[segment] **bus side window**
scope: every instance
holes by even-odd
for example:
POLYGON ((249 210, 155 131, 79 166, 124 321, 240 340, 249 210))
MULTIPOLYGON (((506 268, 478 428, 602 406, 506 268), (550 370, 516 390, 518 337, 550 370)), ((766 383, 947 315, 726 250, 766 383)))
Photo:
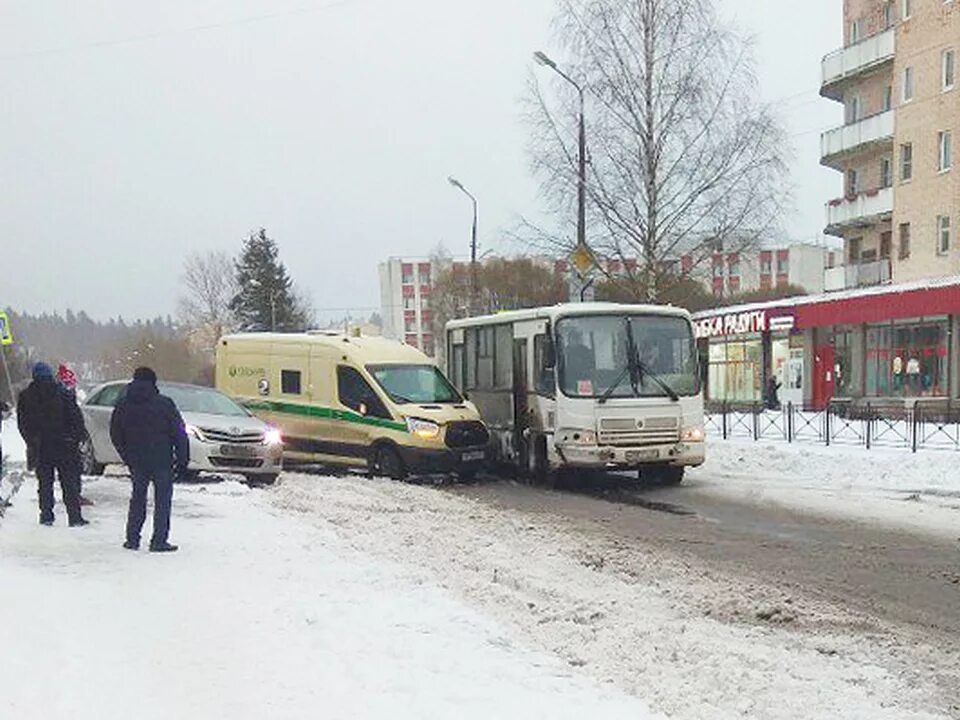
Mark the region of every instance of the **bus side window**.
POLYGON ((534 337, 534 359, 535 387, 537 394, 549 397, 555 397, 555 369, 545 367, 547 340, 546 334, 539 334, 534 337))

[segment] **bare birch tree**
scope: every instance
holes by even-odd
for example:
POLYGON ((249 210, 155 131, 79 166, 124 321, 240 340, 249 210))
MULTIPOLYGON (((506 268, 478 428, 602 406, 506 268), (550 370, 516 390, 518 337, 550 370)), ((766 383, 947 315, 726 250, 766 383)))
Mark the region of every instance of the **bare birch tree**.
MULTIPOLYGON (((587 184, 588 241, 596 254, 617 260, 637 259, 636 268, 619 279, 639 299, 656 300, 660 289, 676 280, 682 254, 694 260, 683 272, 695 272, 713 254, 748 250, 775 227, 789 200, 786 178, 789 152, 785 134, 769 109, 759 102, 750 42, 721 25, 710 0, 559 0, 558 37, 560 50, 570 63, 562 67, 585 89, 589 165, 587 184)), ((557 249, 571 249, 577 185, 576 98, 568 85, 555 81, 550 98, 534 77, 527 100, 527 118, 531 126, 530 157, 551 212, 572 222, 558 235, 541 231, 539 238, 557 249)))
POLYGON ((189 331, 191 341, 196 349, 208 353, 212 352, 219 338, 235 328, 235 320, 229 304, 237 293, 234 259, 225 251, 210 251, 203 253, 193 252, 186 258, 181 283, 183 291, 178 303, 179 323, 189 331))

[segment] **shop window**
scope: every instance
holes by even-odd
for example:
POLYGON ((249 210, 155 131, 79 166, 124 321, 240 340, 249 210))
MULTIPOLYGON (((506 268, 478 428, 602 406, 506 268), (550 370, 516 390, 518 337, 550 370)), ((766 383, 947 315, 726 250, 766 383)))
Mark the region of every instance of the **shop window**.
POLYGON ((301 394, 301 372, 296 370, 281 370, 281 394, 296 395, 301 394))
POLYGON ((762 400, 763 364, 762 341, 758 338, 732 340, 728 342, 712 342, 709 347, 708 356, 709 369, 708 374, 708 394, 710 399, 718 401, 753 403, 762 400))
POLYGON ((834 332, 834 350, 835 356, 834 360, 835 392, 838 397, 852 397, 858 394, 859 388, 855 386, 854 369, 854 334, 852 330, 843 330, 834 332))
POLYGON ((899 397, 944 396, 947 391, 948 326, 946 319, 933 321, 927 320, 903 321, 896 324, 868 326, 866 340, 866 395, 874 397, 895 396, 899 397))

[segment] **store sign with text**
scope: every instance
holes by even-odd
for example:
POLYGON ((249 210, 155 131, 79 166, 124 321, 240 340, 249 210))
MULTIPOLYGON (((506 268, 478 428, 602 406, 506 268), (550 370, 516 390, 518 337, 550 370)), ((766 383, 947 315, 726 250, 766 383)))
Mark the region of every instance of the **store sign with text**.
POLYGON ((767 332, 768 327, 767 311, 749 311, 716 316, 694 321, 695 336, 699 339, 750 334, 767 332))

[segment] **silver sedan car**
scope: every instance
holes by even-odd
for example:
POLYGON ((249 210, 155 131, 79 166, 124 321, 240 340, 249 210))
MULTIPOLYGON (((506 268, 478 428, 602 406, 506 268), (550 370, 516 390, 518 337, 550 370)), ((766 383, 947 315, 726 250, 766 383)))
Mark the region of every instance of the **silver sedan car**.
MULTIPOLYGON (((282 469, 283 442, 280 431, 255 417, 227 396, 212 388, 192 385, 160 382, 158 390, 174 402, 184 419, 190 443, 190 460, 187 479, 196 479, 201 472, 242 474, 251 482, 262 484, 273 483, 282 469)), ((106 465, 123 463, 110 438, 110 420, 114 408, 123 395, 129 381, 113 381, 93 389, 80 406, 83 413, 88 435, 82 446, 83 472, 90 475, 102 474, 106 465)))

